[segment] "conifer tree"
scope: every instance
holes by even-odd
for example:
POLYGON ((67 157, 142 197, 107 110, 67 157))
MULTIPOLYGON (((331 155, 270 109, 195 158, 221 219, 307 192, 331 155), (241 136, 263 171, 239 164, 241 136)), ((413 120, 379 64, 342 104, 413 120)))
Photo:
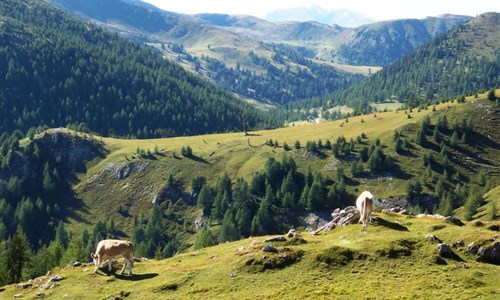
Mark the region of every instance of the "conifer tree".
POLYGON ((16 283, 21 281, 23 273, 29 265, 32 253, 28 239, 22 228, 19 225, 15 234, 7 242, 4 265, 5 264, 6 277, 7 283, 16 283))

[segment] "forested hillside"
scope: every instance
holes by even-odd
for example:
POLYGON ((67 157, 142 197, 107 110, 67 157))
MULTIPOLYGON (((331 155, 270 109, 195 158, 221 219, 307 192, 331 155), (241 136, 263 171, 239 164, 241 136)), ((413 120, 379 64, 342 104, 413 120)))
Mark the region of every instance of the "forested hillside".
POLYGON ((93 25, 83 23, 39 0, 27 0, 19 1, 7 0, 0 3, 0 79, 0 112, 3 117, 0 127, 0 132, 19 129, 25 132, 29 129, 44 126, 54 127, 67 126, 97 133, 104 136, 114 136, 144 138, 232 131, 247 128, 273 127, 277 124, 262 113, 238 100, 209 83, 188 73, 180 67, 163 59, 157 52, 126 40, 93 25))
POLYGON ((311 107, 329 104, 333 107, 339 103, 363 109, 369 109, 367 103, 398 99, 406 103, 413 108, 421 103, 432 102, 462 94, 465 95, 500 86, 500 52, 498 48, 500 41, 500 13, 486 13, 475 18, 461 26, 437 38, 414 53, 391 65, 370 77, 344 90, 323 98, 322 101, 312 101, 307 105, 311 107))
MULTIPOLYGON (((381 112, 330 122, 254 132, 247 137, 242 133, 232 133, 150 140, 131 140, 100 138, 64 129, 55 129, 21 140, 19 134, 1 135, 0 233, 4 240, 0 245, 0 257, 6 261, 5 268, 23 267, 12 272, 0 272, 0 282, 8 283, 43 274, 50 268, 75 260, 86 261, 98 241, 103 238, 129 238, 135 243, 135 256, 166 258, 176 253, 252 236, 284 233, 291 227, 302 228, 311 226, 308 216, 328 215, 335 208, 350 205, 362 190, 370 190, 381 200, 394 201, 412 213, 429 212, 472 219, 484 203, 483 195, 500 183, 498 115, 498 90, 479 96, 403 112, 381 112), (21 251, 26 254, 14 258, 14 253, 21 251)), ((481 210, 489 221, 499 218, 495 208, 489 206, 481 210)))
POLYGON ((134 40, 147 43, 162 52, 165 57, 174 61, 248 101, 267 106, 282 106, 304 98, 320 97, 347 87, 362 78, 360 74, 366 75, 379 70, 380 66, 389 64, 410 53, 439 34, 457 26, 470 18, 465 16, 442 16, 416 20, 400 20, 375 23, 358 28, 346 28, 309 21, 305 22, 287 22, 273 23, 256 17, 240 15, 210 14, 184 15, 124 0, 103 1, 95 0, 84 1, 50 0, 54 4, 80 17, 88 19, 134 40), (367 64, 373 65, 369 70, 367 64))

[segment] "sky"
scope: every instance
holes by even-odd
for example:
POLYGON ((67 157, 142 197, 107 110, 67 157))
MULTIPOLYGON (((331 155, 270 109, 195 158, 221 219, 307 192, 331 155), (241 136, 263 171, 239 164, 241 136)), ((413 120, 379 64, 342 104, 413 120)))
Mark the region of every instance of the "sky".
POLYGON ((262 18, 269 12, 282 8, 309 7, 313 5, 317 5, 325 9, 344 9, 354 11, 370 17, 378 21, 383 20, 410 18, 424 18, 428 16, 436 16, 444 13, 475 16, 485 12, 500 12, 500 0, 308 0, 310 1, 302 0, 141 0, 150 3, 164 10, 187 14, 204 13, 213 13, 240 14, 251 15, 262 18))

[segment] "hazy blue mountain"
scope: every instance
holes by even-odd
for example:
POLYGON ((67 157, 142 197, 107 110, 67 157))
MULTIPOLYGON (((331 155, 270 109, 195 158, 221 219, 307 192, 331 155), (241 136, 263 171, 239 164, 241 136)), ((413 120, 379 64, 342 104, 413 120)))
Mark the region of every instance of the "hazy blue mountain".
POLYGON ((331 25, 335 24, 343 27, 347 27, 351 28, 375 22, 376 21, 372 18, 353 11, 345 10, 327 10, 315 5, 308 7, 300 7, 285 9, 281 9, 273 11, 264 16, 264 19, 274 22, 289 21, 316 21, 322 23, 331 25))

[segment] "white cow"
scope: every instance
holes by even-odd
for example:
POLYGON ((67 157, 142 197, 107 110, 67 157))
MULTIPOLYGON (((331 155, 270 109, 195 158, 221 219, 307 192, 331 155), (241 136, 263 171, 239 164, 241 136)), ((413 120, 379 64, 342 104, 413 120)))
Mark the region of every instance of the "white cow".
MULTIPOLYGON (((94 273, 96 273, 101 263, 106 259, 110 259, 121 255, 124 259, 123 267, 120 274, 122 274, 128 264, 129 270, 129 275, 132 275, 133 261, 133 243, 129 241, 108 239, 106 240, 101 240, 97 246, 96 253, 91 253, 91 256, 95 265, 94 273)), ((108 268, 111 273, 111 261, 109 261, 108 268)))
POLYGON ((362 229, 366 228, 367 225, 370 220, 371 222, 371 215, 374 209, 374 203, 376 202, 376 198, 369 191, 365 191, 360 194, 356 201, 356 206, 359 211, 361 216, 359 222, 363 224, 362 229))

